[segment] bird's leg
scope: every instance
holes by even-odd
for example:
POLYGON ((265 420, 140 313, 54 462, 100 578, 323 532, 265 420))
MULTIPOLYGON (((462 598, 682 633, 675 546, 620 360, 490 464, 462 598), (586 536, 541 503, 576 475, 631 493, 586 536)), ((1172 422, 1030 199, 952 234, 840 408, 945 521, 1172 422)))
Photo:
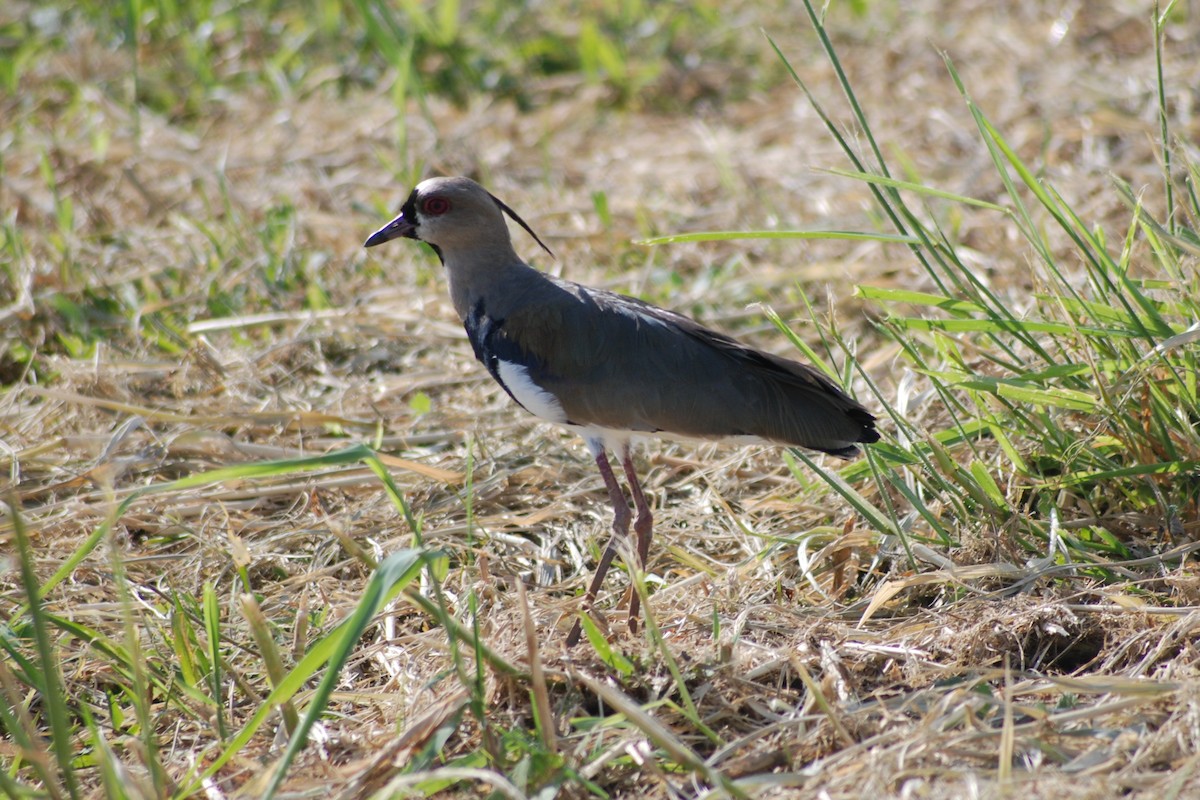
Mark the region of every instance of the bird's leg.
MULTIPOLYGON (((636 561, 636 569, 641 570, 645 568, 653 531, 653 517, 636 473, 628 447, 622 452, 622 465, 631 490, 637 514, 634 529, 637 536, 636 561)), ((636 634, 640 608, 640 596, 634 586, 631 597, 628 618, 628 624, 631 632, 636 634)))
MULTIPOLYGON (((614 509, 613 534, 601 558, 583 601, 581 610, 585 613, 591 609, 608 570, 622 543, 627 539, 631 516, 627 500, 616 479, 602 445, 589 441, 588 445, 593 454, 607 489, 614 509)), ((582 632, 580 619, 576 620, 566 640, 567 647, 572 647, 578 643, 582 632)))

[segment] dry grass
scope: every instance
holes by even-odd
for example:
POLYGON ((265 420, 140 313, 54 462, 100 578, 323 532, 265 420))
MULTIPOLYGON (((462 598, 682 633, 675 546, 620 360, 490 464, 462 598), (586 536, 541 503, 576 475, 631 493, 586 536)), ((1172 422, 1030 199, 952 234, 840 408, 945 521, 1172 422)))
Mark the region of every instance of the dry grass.
MULTIPOLYGON (((829 241, 747 241, 640 248, 631 239, 695 229, 875 228, 866 185, 814 171, 846 164, 796 87, 727 88, 745 75, 725 63, 661 77, 658 90, 702 97, 685 111, 613 106, 610 90, 581 79, 533 87, 531 109, 476 96, 461 107, 432 96, 407 108, 407 154, 396 154, 397 113, 388 89, 230 93, 199 122, 130 111, 115 99, 128 60, 84 33, 74 47, 23 76, 20 94, 0 99, 0 116, 22 119, 18 135, 5 134, 0 209, 23 243, 5 250, 0 458, 7 471, 2 615, 14 625, 26 602, 12 547, 14 507, 28 528, 43 584, 99 529, 109 532, 44 598, 45 611, 127 643, 131 624, 146 664, 171 674, 174 615, 194 615, 207 588, 218 602, 226 682, 217 698, 231 732, 240 729, 271 689, 238 594, 255 594, 289 665, 355 607, 375 560, 413 544, 414 533, 362 463, 145 495, 113 521, 115 505, 139 488, 222 466, 332 451, 362 441, 393 457, 391 475, 420 521, 425 546, 448 552, 452 568, 439 585, 448 608, 468 627, 474 601, 482 641, 520 674, 455 666, 446 631, 413 603, 399 600, 358 644, 333 694, 319 739, 292 766, 284 791, 352 799, 448 779, 447 795, 532 794, 553 774, 561 796, 678 797, 739 790, 752 797, 1188 797, 1200 791, 1199 579, 1188 556, 1200 527, 1195 502, 1181 507, 1171 542, 1158 541, 1163 520, 1142 508, 1105 509, 1110 531, 1168 551, 1112 568, 1121 578, 1035 560, 1001 530, 962 521, 954 549, 923 546, 919 570, 820 485, 800 486, 776 450, 652 444, 639 461, 657 518, 650 607, 666 648, 627 634, 616 575, 600 604, 616 656, 561 644, 610 519, 602 486, 581 443, 524 417, 471 359, 434 261, 410 246, 365 254, 360 242, 408 192, 396 172, 474 175, 521 213, 559 255, 544 269, 643 295, 782 353, 786 344, 753 304, 766 301, 812 340, 800 290, 856 344, 863 370, 892 398, 905 372, 897 350, 869 324, 879 310, 852 295, 854 285, 932 289, 902 247, 829 241), (75 348, 66 296, 79 303, 130 285, 155 325, 88 319, 106 331, 96 346, 75 348), (540 743, 533 721, 538 698, 554 719, 540 743), (419 758, 439 729, 449 730, 438 759, 419 758), (68 104, 58 86, 64 80, 90 88, 68 104), (527 625, 535 626, 538 670, 531 663, 527 625), (73 224, 61 226, 61 198, 73 204, 73 224), (596 213, 596 194, 607 200, 608 225, 596 213)), ((937 51, 948 50, 974 98, 1023 157, 1038 165, 1089 223, 1125 230, 1129 212, 1108 184, 1115 172, 1162 215, 1150 10, 1138 4, 955 3, 875 4, 875 19, 833 24, 850 79, 889 155, 931 185, 992 201, 1004 192, 937 51)), ((180 782, 222 748, 214 706, 156 696, 150 710, 159 752, 146 754, 137 724, 100 713, 129 699, 111 658, 59 631, 66 695, 91 708, 131 787, 150 785, 148 762, 180 782)), ((950 222, 992 289, 1019 307, 1030 291, 1030 252, 988 213, 961 207, 950 222)), ((839 91, 797 10, 740 13, 750 43, 764 25, 817 94, 834 106, 839 91)), ((1191 89, 1200 84, 1195 7, 1169 39, 1165 66, 1176 135, 1200 142, 1191 89)), ((264 728, 216 774, 208 796, 256 795, 286 736, 264 728)), ((934 399, 909 413, 917 428, 939 430, 945 414, 934 399)), ((84 795, 102 794, 98 771, 80 764, 84 795)), ((19 757, 14 746, 0 745, 4 765, 19 757)), ((1088 516, 1067 508, 1065 525, 1088 516)))

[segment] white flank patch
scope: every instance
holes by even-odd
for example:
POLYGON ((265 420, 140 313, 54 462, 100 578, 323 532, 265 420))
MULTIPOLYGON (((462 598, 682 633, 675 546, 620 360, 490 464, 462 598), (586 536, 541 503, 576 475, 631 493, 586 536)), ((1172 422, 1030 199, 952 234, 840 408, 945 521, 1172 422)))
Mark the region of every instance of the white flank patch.
POLYGON ((523 407, 536 416, 555 423, 566 423, 567 417, 558 399, 551 393, 537 385, 529 376, 528 368, 522 365, 498 359, 498 373, 504 385, 523 407))

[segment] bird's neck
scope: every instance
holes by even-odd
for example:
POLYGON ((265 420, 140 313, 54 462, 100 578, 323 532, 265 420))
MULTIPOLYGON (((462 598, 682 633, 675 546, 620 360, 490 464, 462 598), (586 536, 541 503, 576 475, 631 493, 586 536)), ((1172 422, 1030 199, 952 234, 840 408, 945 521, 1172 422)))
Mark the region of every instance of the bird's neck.
POLYGON ((527 285, 546 278, 542 274, 522 261, 510 248, 507 252, 500 250, 447 254, 446 264, 451 300, 460 318, 464 321, 482 299, 486 307, 502 311, 508 298, 520 296, 527 285))

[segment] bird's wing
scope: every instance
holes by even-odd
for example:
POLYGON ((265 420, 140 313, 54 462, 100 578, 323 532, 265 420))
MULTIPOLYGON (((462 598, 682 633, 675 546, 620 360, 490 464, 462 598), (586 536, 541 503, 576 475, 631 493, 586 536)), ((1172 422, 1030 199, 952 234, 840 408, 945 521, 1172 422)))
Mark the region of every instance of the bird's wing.
MULTIPOLYGON (((556 280, 527 293, 525 300, 499 320, 483 316, 477 327, 486 346, 481 361, 492 352, 494 360, 520 365, 519 375, 561 408, 560 421, 631 431, 661 431, 696 437, 750 436, 848 455, 853 454, 855 442, 874 440, 873 417, 821 373, 800 363, 757 351, 688 318, 632 298, 556 280)), ((515 392, 511 381, 489 364, 489 370, 522 405, 546 418, 515 392)), ((525 394, 545 410, 545 396, 525 394)))

